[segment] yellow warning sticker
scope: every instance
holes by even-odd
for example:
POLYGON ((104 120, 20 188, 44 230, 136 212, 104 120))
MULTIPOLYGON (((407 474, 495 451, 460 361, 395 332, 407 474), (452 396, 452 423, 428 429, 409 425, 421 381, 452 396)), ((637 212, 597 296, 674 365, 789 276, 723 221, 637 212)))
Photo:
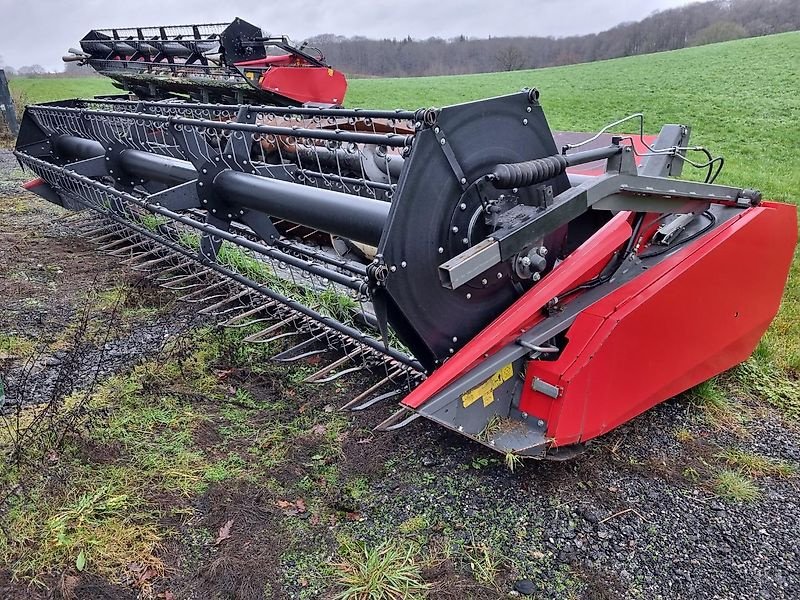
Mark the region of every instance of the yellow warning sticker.
POLYGON ((494 401, 494 391, 504 383, 513 377, 513 364, 510 363, 502 368, 486 381, 477 387, 462 395, 462 401, 464 408, 467 408, 478 400, 482 399, 484 408, 488 406, 494 401))
POLYGON ((327 72, 328 76, 332 77, 334 74, 334 70, 330 67, 328 67, 327 72))

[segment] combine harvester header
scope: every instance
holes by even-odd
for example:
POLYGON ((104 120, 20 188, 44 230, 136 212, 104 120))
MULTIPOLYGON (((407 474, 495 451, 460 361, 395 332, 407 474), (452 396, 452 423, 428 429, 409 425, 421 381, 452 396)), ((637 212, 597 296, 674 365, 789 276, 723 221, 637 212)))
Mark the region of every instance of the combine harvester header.
POLYGON ((260 103, 287 106, 315 105, 336 106, 343 104, 347 87, 345 76, 328 65, 320 51, 304 47, 295 47, 284 37, 266 37, 260 28, 237 18, 232 23, 107 29, 91 30, 80 42, 80 49, 71 49, 64 61, 89 65, 99 73, 116 81, 118 86, 145 100, 184 98, 207 103, 260 103))
POLYGON ((38 176, 26 188, 53 202, 81 212, 75 226, 100 245, 169 287, 185 290, 185 299, 220 317, 223 327, 254 327, 247 341, 274 344, 277 361, 295 361, 317 354, 327 359, 307 381, 322 383, 344 376, 363 378, 367 389, 347 405, 357 410, 402 395, 399 411, 380 426, 394 431, 423 416, 503 453, 557 459, 657 404, 748 358, 777 312, 797 241, 796 207, 763 200, 757 191, 713 183, 723 161, 689 145, 689 127, 667 124, 656 138, 602 134, 554 139, 535 90, 437 109, 388 111, 114 101, 77 101, 27 107, 15 153, 20 162, 38 176), (701 168, 703 183, 678 178, 687 163, 701 168))

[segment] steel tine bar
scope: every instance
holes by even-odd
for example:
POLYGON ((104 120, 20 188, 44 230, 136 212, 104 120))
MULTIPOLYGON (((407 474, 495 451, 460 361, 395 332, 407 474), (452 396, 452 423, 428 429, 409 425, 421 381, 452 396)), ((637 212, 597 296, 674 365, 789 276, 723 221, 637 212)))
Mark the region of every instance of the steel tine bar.
POLYGON ((393 377, 400 373, 398 368, 397 370, 391 372, 384 378, 363 392, 359 394, 339 409, 342 410, 348 410, 353 406, 357 405, 370 395, 388 383, 393 382, 393 377))
POLYGON ((407 408, 402 408, 379 424, 374 429, 375 431, 386 432, 396 431, 406 426, 420 417, 421 415, 415 412, 410 412, 407 408))
POLYGON ((164 278, 159 277, 157 280, 163 281, 162 287, 168 287, 168 284, 178 284, 194 279, 198 279, 205 274, 203 271, 186 274, 180 273, 172 277, 164 278))
POLYGON ((237 294, 200 310, 198 314, 207 314, 212 313, 219 308, 220 308, 247 295, 251 294, 251 290, 242 290, 237 294))
POLYGON ((180 263, 168 268, 160 273, 156 279, 159 280, 169 281, 173 280, 178 276, 186 276, 191 275, 198 276, 213 272, 213 270, 208 268, 196 270, 187 273, 187 269, 196 269, 197 265, 196 261, 188 261, 190 262, 180 263), (174 275, 163 279, 163 276, 174 271, 180 271, 179 275, 174 275))
POLYGON ((101 252, 105 252, 119 246, 123 244, 129 243, 133 240, 133 236, 123 236, 123 237, 102 245, 97 249, 101 252))
POLYGON ((110 225, 104 225, 102 226, 93 228, 93 229, 84 230, 79 227, 73 227, 83 236, 88 238, 93 236, 98 235, 104 232, 109 233, 110 225))
POLYGON ((259 313, 260 312, 275 305, 276 301, 273 300, 252 308, 241 314, 231 318, 221 324, 221 326, 226 327, 230 327, 237 323, 243 319, 259 313))
POLYGON ((122 260, 120 264, 127 265, 131 265, 137 261, 154 254, 158 254, 161 250, 160 248, 154 247, 142 254, 136 254, 126 259, 122 260))
MULTIPOLYGON (((197 296, 201 296, 205 292, 219 289, 221 287, 230 283, 229 280, 221 279, 215 283, 208 285, 202 290, 195 291, 180 297, 178 300, 184 302, 189 302, 193 298, 197 296)), ((200 282, 201 285, 205 282, 200 282)))
POLYGON ((277 362, 287 363, 291 363, 299 361, 304 359, 323 354, 331 350, 329 348, 324 348, 322 349, 314 350, 294 356, 294 357, 283 359, 271 359, 277 362))
MULTIPOLYGON (((169 254, 168 255, 153 259, 140 264, 135 267, 138 270, 146 270, 157 265, 167 261, 175 259, 175 255, 169 254)), ((164 248, 158 247, 154 249, 157 253, 158 251, 164 252, 164 248)))
POLYGON ((247 339, 243 340, 249 343, 254 343, 267 344, 277 340, 295 336, 299 335, 303 332, 299 331, 293 331, 279 334, 265 339, 260 338, 256 339, 247 339))
POLYGON ((204 296, 198 299, 187 300, 179 298, 178 301, 194 304, 202 304, 213 300, 220 299, 228 297, 228 295, 224 293, 219 293, 208 296, 204 296))
POLYGON ((393 390, 375 397, 360 405, 352 407, 350 410, 355 411, 362 411, 367 409, 382 401, 395 397, 401 394, 403 390, 398 388, 397 390, 393 390))
POLYGON ((272 321, 275 317, 265 317, 263 318, 253 319, 245 322, 236 324, 228 325, 222 324, 221 326, 226 328, 235 329, 243 329, 259 323, 272 321))
MULTIPOLYGON (((318 341, 326 334, 323 333, 318 333, 310 338, 302 341, 295 345, 271 357, 270 360, 281 362, 292 362, 297 359, 293 357, 293 353, 306 348, 318 341)), ((329 351, 328 347, 320 352, 329 351)), ((317 353, 317 351, 313 351, 310 355, 317 353)))
POLYGON ((337 372, 332 375, 322 378, 314 380, 313 384, 314 383, 322 384, 331 382, 343 376, 369 368, 367 364, 364 364, 348 368, 337 372))
POLYGON ((119 231, 114 231, 109 233, 108 233, 96 238, 92 238, 92 236, 84 236, 92 243, 97 244, 109 239, 119 236, 119 231))
POLYGON ((302 383, 308 383, 317 382, 319 378, 324 376, 345 364, 357 355, 364 351, 360 348, 357 348, 344 356, 325 366, 309 376, 302 383))
POLYGON ((133 252, 137 248, 151 244, 150 240, 144 240, 132 245, 132 246, 109 252, 108 254, 112 256, 120 256, 127 252, 133 252))
POLYGON ((246 342, 252 342, 257 341, 264 336, 269 335, 292 322, 298 318, 295 316, 290 316, 290 317, 279 322, 265 329, 250 335, 243 340, 246 342))

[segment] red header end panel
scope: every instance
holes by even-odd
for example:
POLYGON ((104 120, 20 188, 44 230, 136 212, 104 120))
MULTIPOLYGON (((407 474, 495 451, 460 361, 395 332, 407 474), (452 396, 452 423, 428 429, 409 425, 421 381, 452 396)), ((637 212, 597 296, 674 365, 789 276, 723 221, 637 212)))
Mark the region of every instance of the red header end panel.
POLYGON ((323 67, 286 67, 274 66, 265 72, 260 82, 260 87, 302 103, 312 103, 336 105, 342 105, 347 91, 347 82, 345 76, 335 69, 323 67))
POLYGON ((554 446, 563 446, 592 439, 614 428, 646 410, 748 359, 778 310, 797 241, 797 208, 789 205, 765 202, 760 207, 749 209, 583 311, 568 332, 569 342, 556 362, 530 361, 519 409, 548 420, 547 436, 554 439, 554 446), (560 387, 561 395, 555 400, 531 389, 534 376, 560 387))

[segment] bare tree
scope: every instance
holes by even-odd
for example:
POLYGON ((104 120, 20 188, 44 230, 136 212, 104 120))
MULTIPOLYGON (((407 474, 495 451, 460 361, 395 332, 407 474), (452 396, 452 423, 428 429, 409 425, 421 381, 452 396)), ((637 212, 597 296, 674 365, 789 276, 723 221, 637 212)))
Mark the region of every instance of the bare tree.
POLYGON ((513 71, 522 69, 524 67, 525 59, 522 51, 515 45, 509 45, 499 50, 496 56, 496 61, 500 71, 513 71))

